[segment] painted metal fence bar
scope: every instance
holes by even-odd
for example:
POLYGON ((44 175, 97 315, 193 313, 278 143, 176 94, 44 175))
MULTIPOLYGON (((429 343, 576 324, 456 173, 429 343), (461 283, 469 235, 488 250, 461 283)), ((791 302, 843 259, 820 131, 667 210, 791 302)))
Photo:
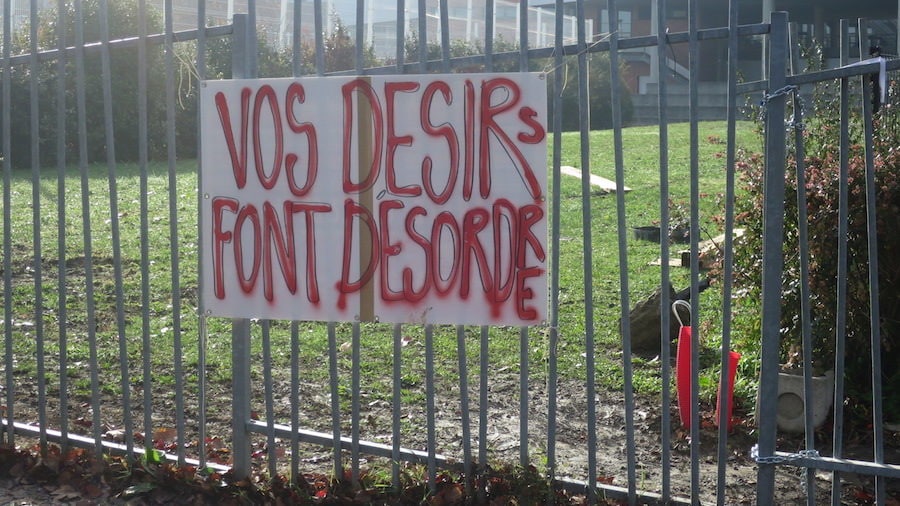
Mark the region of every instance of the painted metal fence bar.
MULTIPOLYGON (((731 422, 728 418, 732 408, 729 404, 733 401, 728 393, 735 388, 728 373, 730 366, 732 304, 734 272, 735 171, 736 147, 737 95, 738 69, 737 65, 738 45, 738 37, 731 36, 728 41, 727 103, 728 107, 726 121, 727 136, 726 147, 725 207, 724 230, 725 238, 723 246, 722 265, 722 336, 720 369, 722 373, 718 395, 721 400, 722 408, 719 415, 717 487, 716 492, 717 504, 721 506, 725 504, 726 498, 725 488, 728 447, 728 430, 731 422)), ((728 28, 733 35, 738 29, 738 14, 737 5, 731 1, 729 5, 728 28)))
MULTIPOLYGON (((848 228, 849 156, 849 77, 842 77, 840 81, 840 113, 841 119, 839 139, 840 184, 839 195, 838 240, 837 291, 836 295, 838 310, 836 316, 835 345, 835 400, 844 398, 844 381, 846 342, 844 331, 847 319, 846 304, 847 297, 848 247, 847 232, 848 228)), ((834 417, 834 435, 832 455, 837 458, 843 457, 843 444, 844 412, 843 404, 835 402, 834 417)), ((841 39, 840 58, 842 67, 849 63, 849 21, 841 20, 841 39)), ((832 504, 840 501, 841 487, 840 475, 835 470, 832 474, 832 504)))
MULTIPOLYGON (((9 2, 5 2, 3 6, 3 71, 2 80, 3 84, 2 93, 2 127, 4 132, 2 141, 3 151, 8 152, 11 146, 11 138, 6 132, 10 132, 11 122, 10 106, 11 102, 11 65, 10 61, 11 51, 11 24, 10 17, 11 7, 9 2)), ((4 295, 12 292, 12 280, 11 203, 11 160, 4 156, 3 165, 4 179, 3 196, 3 234, 4 295)), ((5 364, 9 364, 12 356, 12 325, 4 324, 4 342, 5 364)), ((7 386, 6 391, 7 418, 12 420, 15 414, 14 389, 7 386)), ((12 321, 12 304, 4 303, 4 323, 12 321)), ((6 366, 5 371, 5 385, 13 385, 13 368, 6 366)), ((14 434, 8 424, 5 428, 5 438, 6 444, 14 444, 14 434)))
MULTIPOLYGON (((869 312, 871 333, 870 340, 872 399, 872 427, 874 460, 876 464, 884 464, 884 437, 883 400, 881 354, 882 345, 880 329, 879 279, 878 258, 876 198, 873 135, 873 123, 870 80, 862 77, 862 92, 865 157, 865 185, 867 228, 868 264, 875 267, 869 269, 869 312)), ((881 476, 875 475, 875 504, 882 504, 886 502, 884 482, 881 476)))
MULTIPOLYGON (((697 32, 699 28, 698 17, 698 1, 688 0, 688 28, 689 38, 688 42, 689 92, 689 163, 691 183, 690 188, 690 231, 691 235, 690 248, 690 270, 691 316, 699 315, 699 257, 698 252, 699 230, 699 183, 697 179, 699 172, 699 133, 698 128, 699 114, 698 103, 699 97, 698 86, 700 58, 697 32)), ((699 502, 700 488, 700 428, 699 405, 699 365, 700 331, 692 320, 690 374, 690 462, 690 485, 691 502, 695 504, 699 502)))
MULTIPOLYGON (((669 201, 670 197, 669 182, 670 175, 669 168, 668 104, 667 79, 660 79, 657 92, 659 152, 660 224, 661 230, 668 230, 670 223, 669 201)), ((671 478, 672 470, 671 462, 672 448, 672 419, 670 410, 661 410, 661 456, 660 460, 661 474, 660 483, 661 501, 666 504, 672 496, 671 478)), ((668 70, 667 60, 669 47, 667 28, 664 16, 657 15, 656 40, 657 75, 664 75, 668 70)), ((672 363, 671 348, 661 344, 660 351, 661 373, 661 405, 671 405, 672 363)), ((660 294, 660 330, 665 342, 672 342, 670 326, 673 314, 666 310, 673 302, 668 291, 662 290, 660 294)), ((661 286, 667 286, 671 278, 669 262, 660 262, 660 278, 661 286)), ((668 241, 660 241, 660 258, 670 258, 670 245, 668 241)), ((659 12, 665 12, 668 3, 664 0, 658 3, 659 12)))
MULTIPOLYGON (((46 425, 47 419, 46 400, 45 352, 44 347, 45 341, 43 320, 44 302, 42 272, 42 262, 34 261, 34 294, 35 332, 37 363, 37 391, 39 405, 38 412, 38 421, 40 428, 40 442, 42 446, 46 445, 46 425)), ((39 122, 39 109, 37 93, 38 86, 37 63, 37 43, 36 2, 32 1, 30 36, 30 48, 29 69, 31 73, 29 84, 30 133, 33 137, 37 137, 39 122)), ((34 259, 41 258, 42 248, 41 227, 40 182, 41 175, 39 146, 34 143, 31 147, 32 204, 33 239, 34 259)))
MULTIPOLYGON (((547 454, 547 474, 551 477, 556 476, 557 464, 557 389, 559 367, 558 356, 559 341, 560 263, 560 255, 553 255, 551 259, 550 290, 550 312, 548 346, 548 400, 547 411, 548 415, 547 454)), ((553 169, 552 176, 551 244, 559 244, 560 236, 560 200, 561 172, 553 169)), ((552 166, 558 168, 561 164, 562 149, 561 145, 562 133, 562 118, 559 113, 552 116, 553 130, 552 166)), ((553 68, 560 69, 563 64, 562 46, 563 42, 562 29, 563 25, 561 16, 556 16, 555 21, 554 47, 557 51, 552 61, 553 68)), ((554 72, 552 84, 553 98, 552 107, 558 110, 561 106, 562 72, 554 72)), ((485 428, 478 434, 483 438, 487 435, 486 416, 480 421, 485 428)), ((555 5, 558 13, 562 8, 562 0, 557 0, 555 5)), ((481 453, 480 462, 486 462, 485 456, 481 453)), ((482 372, 482 377, 486 376, 486 367, 482 372)), ((486 344, 481 352, 486 355, 486 344)), ((487 399, 486 388, 482 399, 487 399)))
MULTIPOLYGON (((585 424, 587 432, 587 482, 592 477, 597 475, 597 424, 596 403, 591 400, 596 398, 595 385, 595 349, 594 345, 595 325, 593 306, 593 257, 592 210, 589 204, 591 188, 587 178, 581 178, 582 216, 582 233, 584 234, 582 246, 582 268, 584 272, 583 288, 585 304, 584 312, 586 389, 587 409, 585 424)), ((578 23, 577 77, 578 81, 578 104, 589 104, 588 87, 588 48, 584 22, 578 23)), ((590 157, 591 144, 589 135, 590 125, 590 111, 588 107, 579 107, 579 129, 580 165, 583 171, 590 173, 591 164, 590 157)), ((584 19, 585 13, 583 1, 577 1, 576 6, 576 16, 580 19, 584 19)), ((596 500, 596 490, 590 486, 588 496, 591 501, 596 500)))

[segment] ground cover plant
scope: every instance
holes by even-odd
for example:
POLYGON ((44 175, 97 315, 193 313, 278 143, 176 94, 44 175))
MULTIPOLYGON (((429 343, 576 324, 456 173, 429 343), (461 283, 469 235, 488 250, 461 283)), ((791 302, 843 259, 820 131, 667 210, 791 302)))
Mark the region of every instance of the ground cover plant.
MULTIPOLYGON (((0 447, 0 480, 11 479, 35 491, 27 501, 52 503, 79 501, 94 504, 127 504, 133 506, 147 504, 243 505, 252 504, 301 504, 439 505, 462 504, 468 494, 482 504, 538 504, 577 505, 586 504, 586 496, 551 490, 549 484, 535 467, 488 469, 468 483, 458 472, 444 471, 439 474, 437 487, 432 493, 426 486, 425 469, 421 466, 408 466, 404 471, 400 493, 392 490, 389 476, 364 472, 356 482, 347 474, 337 477, 307 472, 299 481, 291 482, 280 476, 265 480, 258 475, 248 479, 229 473, 210 472, 191 466, 176 466, 168 463, 143 460, 131 461, 121 457, 99 458, 83 448, 64 452, 53 446, 39 458, 39 448, 20 450, 0 447)), ((597 504, 616 504, 600 498, 597 504)))

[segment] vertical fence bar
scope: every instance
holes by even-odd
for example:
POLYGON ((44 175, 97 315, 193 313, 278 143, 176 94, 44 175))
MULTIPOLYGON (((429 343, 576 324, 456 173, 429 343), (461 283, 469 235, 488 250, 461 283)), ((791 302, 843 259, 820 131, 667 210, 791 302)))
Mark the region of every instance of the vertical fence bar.
MULTIPOLYGON (((396 492, 400 494, 400 471, 399 462, 400 456, 401 426, 402 378, 402 328, 400 324, 395 324, 393 332, 394 346, 393 371, 394 375, 392 421, 392 455, 393 459, 392 466, 392 482, 396 492)), ((397 8, 397 24, 396 29, 397 43, 396 50, 398 71, 402 72, 405 52, 405 29, 405 2, 400 2, 397 8)), ((442 51, 444 63, 444 71, 447 72, 449 57, 449 48, 445 51, 442 51)), ((446 16, 442 15, 441 24, 445 23, 446 16)), ((448 40, 442 47, 447 48, 449 44, 448 40)))
POLYGON ((403 73, 403 70, 406 57, 405 52, 405 40, 406 36, 405 29, 405 22, 406 24, 405 13, 406 4, 405 0, 397 0, 395 33, 396 37, 395 55, 396 61, 396 69, 398 73, 403 73))
POLYGON ((795 22, 790 22, 788 27, 789 47, 789 71, 792 76, 802 73, 801 56, 801 47, 802 43, 799 34, 799 25, 795 22))
MULTIPOLYGON (((108 186, 110 207, 110 223, 112 238, 113 261, 115 281, 116 315, 119 349, 120 381, 123 412, 123 421, 128 458, 133 458, 133 422, 130 410, 131 401, 126 325, 124 310, 124 297, 118 198, 117 166, 115 146, 115 128, 113 116, 112 87, 112 74, 110 50, 109 44, 110 40, 107 0, 100 0, 100 10, 101 48, 100 52, 101 62, 103 102, 108 186)), ((99 396, 99 391, 93 393, 99 396)))
POLYGON ((359 465, 360 453, 360 366, 360 323, 356 321, 352 324, 351 347, 351 361, 352 365, 351 376, 351 476, 353 486, 358 486, 359 475, 360 469, 359 465))
POLYGON ((150 288, 149 229, 148 160, 148 115, 147 92, 148 86, 147 63, 147 35, 146 0, 141 0, 139 4, 138 21, 139 26, 138 63, 138 130, 140 179, 140 248, 141 270, 142 332, 142 380, 144 449, 149 452, 153 450, 152 391, 153 378, 152 373, 150 326, 150 288))
MULTIPOLYGON (((250 460, 251 446, 249 435, 246 428, 247 422, 250 418, 250 396, 251 392, 250 377, 250 321, 246 319, 233 319, 232 324, 232 424, 232 472, 238 477, 248 477, 251 471, 251 464, 250 460)), ((235 20, 239 19, 237 14, 235 20)))
POLYGON ((493 58, 494 48, 493 44, 494 40, 494 16, 495 4, 494 0, 485 0, 485 69, 488 73, 493 71, 493 58))
MULTIPOLYGON (((809 264, 808 221, 806 199, 806 185, 804 160, 805 156, 802 127, 802 100, 798 88, 792 95, 793 116, 791 122, 794 132, 795 168, 797 215, 800 273, 800 309, 803 364, 803 389, 805 447, 808 451, 814 449, 815 443, 813 421, 814 391, 812 387, 812 352, 814 344, 812 332, 810 303, 811 297, 809 286, 809 264)), ((800 73, 800 45, 798 37, 798 27, 796 23, 791 23, 789 33, 791 74, 800 73)), ((806 468, 805 473, 806 499, 809 506, 815 505, 815 468, 806 468)))
MULTIPOLYGON (((68 419, 69 415, 68 394, 68 335, 67 328, 68 324, 66 260, 68 256, 66 244, 67 237, 66 228, 67 221, 66 202, 66 137, 66 71, 67 57, 64 51, 67 42, 65 30, 58 30, 57 48, 60 53, 56 63, 57 81, 57 120, 56 124, 57 146, 57 157, 58 259, 58 290, 57 295, 58 301, 59 363, 59 411, 60 445, 63 452, 68 451, 68 419)), ((65 0, 59 0, 57 8, 57 26, 67 26, 65 0)))
POLYGON ((449 61, 451 56, 450 47, 450 36, 449 23, 448 0, 439 0, 440 30, 441 57, 442 61, 441 67, 441 71, 445 73, 450 72, 450 63, 449 61))
POLYGON ((518 25, 519 43, 519 70, 523 72, 528 70, 528 49, 529 45, 528 30, 528 2, 518 2, 519 11, 518 15, 519 21, 518 25))
MULTIPOLYGON (((520 423, 520 465, 524 468, 529 465, 529 442, 528 438, 529 426, 529 402, 528 387, 530 371, 529 366, 529 334, 527 326, 521 326, 520 331, 520 411, 519 417, 520 423)), ((519 24, 518 28, 519 38, 519 72, 528 72, 528 49, 529 45, 528 34, 528 2, 519 2, 519 24)))
POLYGON ((341 435, 339 387, 337 356, 336 327, 334 322, 329 322, 327 327, 329 351, 329 372, 330 386, 332 429, 333 474, 336 476, 342 476, 343 465, 342 467, 340 440, 341 435))
POLYGON ((434 359, 434 331, 432 323, 425 326, 425 352, 426 414, 427 436, 427 462, 428 482, 430 491, 434 493, 436 489, 436 443, 435 410, 434 359))
MULTIPOLYGON (((557 472, 556 440, 558 379, 558 360, 560 285, 560 251, 561 173, 560 169, 562 154, 562 114, 561 110, 563 81, 563 14, 562 0, 556 0, 556 8, 554 38, 552 116, 553 139, 552 162, 551 231, 550 246, 552 253, 550 260, 550 307, 548 365, 548 393, 547 476, 550 481, 555 480, 557 472)), ((551 489, 548 493, 547 502, 548 506, 555 503, 555 494, 551 489)))
POLYGON ((82 203, 81 207, 84 251, 85 290, 87 329, 89 349, 91 393, 92 429, 96 455, 101 457, 103 449, 101 442, 101 410, 99 396, 95 394, 99 388, 99 368, 97 352, 96 319, 93 273, 93 256, 90 193, 91 195, 87 151, 86 88, 83 9, 81 0, 76 0, 75 5, 75 45, 78 49, 75 54, 76 84, 76 104, 78 120, 79 164, 82 203))
POLYGON ((46 409, 45 339, 44 334, 43 265, 41 214, 41 190, 39 100, 38 80, 40 74, 38 58, 38 31, 37 0, 30 0, 30 47, 29 66, 30 70, 29 87, 32 189, 33 265, 34 290, 34 324, 36 355, 36 366, 38 397, 38 411, 40 451, 42 455, 46 454, 47 445, 46 422, 47 418, 46 409))
MULTIPOLYGON (((300 458, 299 442, 300 416, 300 364, 299 355, 300 351, 299 332, 299 325, 298 321, 291 321, 291 328, 291 436, 291 460, 290 464, 291 474, 291 483, 296 486, 302 482, 299 470, 300 458)), ((295 0, 293 4, 292 49, 292 77, 300 77, 303 63, 300 57, 302 49, 301 38, 302 29, 301 4, 299 0, 295 0)))
MULTIPOLYGON (((876 210, 877 200, 875 174, 873 136, 872 87, 868 76, 861 76, 863 93, 862 98, 865 150, 866 172, 865 178, 866 186, 867 237, 869 276, 870 336, 872 375, 872 412, 873 456, 876 464, 884 464, 883 401, 880 320, 880 312, 878 267, 879 263, 877 239, 877 219, 876 210)), ((875 504, 885 504, 885 478, 875 475, 875 504)), ((866 34, 860 21, 860 40, 866 34)))
POLYGON ((365 40, 365 0, 357 0, 356 5, 356 20, 355 35, 354 56, 356 72, 358 75, 363 73, 363 69, 365 65, 363 60, 365 40))
POLYGON ((488 398, 489 384, 489 333, 487 325, 480 328, 480 351, 479 355, 480 369, 479 400, 479 442, 478 459, 479 465, 483 467, 487 465, 487 449, 488 415, 490 407, 488 398))
MULTIPOLYGON (((785 95, 774 93, 785 85, 785 72, 787 57, 787 14, 782 12, 773 12, 771 16, 768 73, 770 90, 774 92, 765 103, 766 123, 766 133, 764 190, 765 194, 763 251, 764 257, 762 283, 762 343, 761 350, 760 399, 777 399, 779 361, 781 286, 783 263, 781 252, 784 223, 784 167, 786 151, 784 130, 785 108, 785 95)), ((775 450, 776 428, 776 403, 766 402, 759 405, 759 427, 758 450, 760 458, 772 456, 775 450)), ((758 470, 757 505, 774 504, 775 463, 760 461, 758 470)))
POLYGON ((427 4, 426 0, 418 0, 418 10, 417 8, 418 26, 417 40, 418 42, 418 65, 420 73, 427 73, 428 69, 427 26, 427 4))
POLYGON ((699 326, 694 323, 699 314, 699 292, 698 288, 699 258, 698 244, 699 232, 699 192, 698 181, 699 173, 698 132, 699 114, 698 91, 699 70, 698 11, 698 0, 688 0, 689 57, 689 149, 691 226, 690 227, 690 265, 691 323, 692 327, 691 338, 691 402, 690 425, 691 483, 691 500, 695 503, 699 503, 700 483, 700 426, 699 419, 699 347, 700 337, 699 326))
POLYGON ((173 331, 173 360, 175 380, 175 417, 176 432, 179 442, 177 454, 179 466, 185 465, 185 417, 182 330, 182 305, 180 275, 180 243, 178 229, 178 184, 176 161, 176 133, 174 45, 174 13, 172 0, 165 0, 165 62, 166 118, 166 135, 168 175, 169 211, 170 263, 172 273, 171 278, 173 331))
MULTIPOLYGON (((207 383, 206 379, 207 359, 206 355, 208 335, 208 330, 207 315, 200 313, 198 320, 198 361, 197 366, 198 380, 198 396, 197 419, 198 443, 199 453, 198 458, 199 468, 203 469, 207 468, 207 458, 208 454, 206 422, 207 424, 207 383)), ((198 272, 198 279, 203 279, 202 274, 198 272)))
MULTIPOLYGON (((11 61, 11 0, 4 0, 3 5, 3 39, 2 108, 0 115, 2 123, 3 177, 4 182, 3 189, 3 273, 4 293, 12 293, 11 242, 12 238, 11 223, 11 188, 12 176, 11 157, 11 61)), ((13 362, 12 303, 9 297, 4 297, 4 334, 6 409, 6 417, 5 441, 11 447, 14 443, 14 432, 13 428, 15 391, 13 362)))
MULTIPOLYGON (((628 274, 628 255, 625 195, 625 191, 616 191, 617 226, 619 279, 620 288, 621 338, 623 349, 623 385, 625 406, 626 450, 628 499, 630 504, 636 504, 636 462, 634 416, 634 402, 630 320, 629 315, 630 304, 628 274)), ((610 68, 610 94, 612 114, 616 187, 625 188, 620 91, 618 47, 619 33, 618 12, 615 0, 609 0, 610 46, 609 52, 610 68)))
MULTIPOLYGON (((489 403, 488 397, 489 387, 489 330, 487 326, 482 326, 480 330, 480 374, 479 397, 479 442, 478 459, 479 465, 483 468, 488 465, 487 451, 489 403)), ((486 0, 485 5, 485 72, 494 72, 493 57, 494 7, 494 0, 486 0)))
POLYGON ((523 326, 519 328, 520 340, 520 354, 519 363, 520 373, 519 396, 519 457, 520 465, 524 468, 528 466, 529 462, 529 456, 528 423, 529 417, 528 413, 529 405, 528 399, 529 367, 529 337, 527 327, 523 326))
MULTIPOLYGON (((402 327, 399 323, 393 326, 393 394, 392 417, 392 484, 395 494, 401 494, 400 474, 401 427, 402 381, 402 350, 403 344, 402 327)), ((396 71, 402 74, 405 62, 405 0, 398 0, 396 10, 396 46, 395 50, 396 60, 396 71)))
POLYGON ((717 505, 721 506, 726 504, 726 488, 728 456, 728 435, 731 424, 730 418, 732 397, 728 393, 734 389, 729 373, 730 365, 733 269, 734 229, 736 130, 737 109, 736 104, 737 95, 738 23, 738 11, 737 0, 729 0, 727 102, 726 125, 727 133, 725 174, 726 178, 725 197, 725 238, 723 259, 722 308, 722 355, 720 363, 720 382, 721 388, 718 394, 721 405, 719 423, 717 470, 717 505))
MULTIPOLYGON (((840 81, 840 98, 839 181, 838 226, 837 236, 838 242, 838 251, 835 335, 835 384, 833 412, 832 457, 841 458, 843 454, 843 441, 844 411, 843 407, 846 340, 846 315, 848 255, 849 171, 849 103, 850 87, 849 78, 843 77, 840 81)), ((842 67, 849 62, 849 21, 843 18, 840 22, 841 44, 840 51, 842 67)), ((839 471, 833 471, 831 476, 832 488, 832 506, 841 505, 841 480, 839 471)))
MULTIPOLYGON (((480 326, 479 341, 480 348, 479 353, 480 372, 479 389, 479 409, 478 458, 478 466, 479 470, 484 470, 487 466, 487 434, 488 418, 487 414, 489 409, 487 397, 489 372, 488 365, 489 362, 488 357, 488 326, 480 326)), ((476 500, 484 502, 485 498, 485 492, 483 487, 479 487, 476 500)))
MULTIPOLYGON (((197 344, 198 358, 197 370, 198 392, 198 443, 200 449, 198 459, 200 469, 205 468, 207 463, 206 435, 207 389, 206 375, 207 361, 207 340, 208 334, 207 317, 201 304, 198 325, 198 340, 197 344)), ((199 87, 199 83, 206 79, 206 0, 198 0, 197 21, 198 32, 196 61, 199 87)), ((198 279, 204 279, 203 262, 198 254, 197 265, 198 279)), ((198 212, 198 223, 197 236, 200 237, 204 226, 202 218, 198 212)), ((197 135, 196 153, 202 153, 201 135, 197 135)), ((198 188, 203 188, 202 170, 197 170, 198 188)), ((198 103, 197 118, 197 124, 201 124, 202 116, 202 110, 198 103)), ((203 198, 198 190, 198 209, 202 209, 203 198)))
POLYGON ((402 381, 402 353, 403 341, 401 324, 393 324, 393 381, 392 404, 392 486, 396 494, 401 493, 400 476, 401 425, 402 381))
MULTIPOLYGON (((802 112, 801 100, 799 90, 794 93, 793 102, 793 116, 795 152, 795 172, 797 193, 799 249, 801 288, 801 316, 804 370, 804 408, 805 444, 806 450, 814 450, 815 444, 813 421, 814 391, 812 385, 813 355, 812 351, 815 344, 812 332, 809 281, 809 256, 807 204, 806 206, 805 152, 803 143, 802 120, 802 112)), ((805 473, 807 504, 811 506, 815 505, 815 469, 807 468, 805 473)))
POLYGON ((316 73, 321 76, 326 72, 324 54, 324 33, 322 5, 322 0, 314 0, 314 23, 315 35, 314 39, 315 47, 315 59, 316 73))
POLYGON ((273 364, 271 346, 271 320, 262 320, 263 375, 264 387, 267 436, 266 451, 269 476, 273 479, 277 474, 277 455, 274 428, 275 420, 272 369, 273 364))
MULTIPOLYGON (((592 268, 593 264, 592 215, 590 198, 591 192, 589 177, 581 177, 583 248, 582 246, 584 280, 583 285, 585 304, 584 314, 585 326, 586 378, 588 475, 587 480, 589 485, 588 496, 590 502, 595 502, 597 498, 596 487, 590 484, 597 475, 597 460, 596 411, 593 300, 593 283, 592 268)), ((584 0, 576 0, 576 12, 578 29, 578 99, 580 104, 588 104, 588 68, 584 0)), ((588 107, 579 107, 580 161, 582 173, 586 175, 590 174, 590 111, 588 107)))
MULTIPOLYGON (((660 304, 661 366, 661 397, 663 409, 661 409, 661 496, 663 503, 669 500, 671 488, 671 412, 668 408, 671 404, 671 345, 672 339, 670 325, 672 316, 670 294, 666 287, 670 286, 670 266, 666 260, 660 263, 661 292, 660 304)), ((668 114, 667 75, 669 71, 667 63, 668 36, 666 22, 667 0, 657 0, 657 45, 656 49, 658 82, 658 117, 660 189, 661 230, 669 230, 669 209, 668 114)), ((668 259, 670 255, 669 242, 660 240, 661 258, 668 259)))
POLYGON ((457 335, 457 348, 459 375, 461 424, 463 455, 463 469, 465 476, 465 481, 466 497, 472 497, 473 487, 471 432, 468 374, 468 359, 466 349, 466 333, 464 325, 457 325, 456 329, 457 335))
MULTIPOLYGON (((247 477, 251 471, 250 452, 251 445, 247 427, 250 416, 250 395, 251 391, 250 380, 250 321, 246 319, 233 319, 231 324, 232 328, 232 417, 232 472, 239 477, 247 477)), ((255 77, 254 69, 250 62, 253 57, 248 52, 247 38, 255 37, 255 28, 249 24, 248 16, 244 14, 235 14, 233 18, 232 51, 232 77, 236 79, 255 77)))
MULTIPOLYGON (((435 429, 434 379, 433 324, 426 324, 425 329, 425 347, 426 421, 427 443, 427 479, 430 491, 434 493, 436 489, 436 470, 435 447, 436 442, 435 429)), ((428 72, 427 21, 427 0, 419 0, 417 8, 418 26, 417 40, 418 64, 419 72, 424 73, 428 72)))
POLYGON ((302 42, 301 38, 302 32, 302 10, 300 0, 294 0, 293 5, 292 48, 292 77, 299 77, 302 73, 302 68, 303 62, 301 58, 302 50, 302 42))
POLYGON ((291 390, 290 394, 291 404, 291 438, 290 442, 291 454, 290 468, 291 476, 291 483, 297 486, 300 482, 299 469, 300 458, 299 451, 299 440, 298 431, 300 427, 300 386, 299 388, 300 375, 299 352, 300 352, 299 331, 299 323, 296 321, 292 321, 290 327, 290 347, 291 359, 290 363, 291 377, 291 390))
POLYGON ((246 45, 248 61, 247 62, 250 75, 247 77, 259 78, 258 59, 257 20, 257 15, 256 8, 257 4, 256 0, 247 0, 247 27, 251 30, 248 37, 244 41, 246 45))

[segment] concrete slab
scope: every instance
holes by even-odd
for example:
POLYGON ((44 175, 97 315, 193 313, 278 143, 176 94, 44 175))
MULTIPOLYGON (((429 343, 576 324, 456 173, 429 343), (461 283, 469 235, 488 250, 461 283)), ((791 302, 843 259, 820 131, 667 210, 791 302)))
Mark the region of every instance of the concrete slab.
MULTIPOLYGON (((591 185, 596 186, 608 192, 617 192, 616 182, 591 173, 589 181, 591 185)), ((581 179, 582 177, 582 172, 581 170, 571 166, 560 166, 561 173, 581 179)), ((623 188, 624 193, 632 190, 627 186, 623 188)))

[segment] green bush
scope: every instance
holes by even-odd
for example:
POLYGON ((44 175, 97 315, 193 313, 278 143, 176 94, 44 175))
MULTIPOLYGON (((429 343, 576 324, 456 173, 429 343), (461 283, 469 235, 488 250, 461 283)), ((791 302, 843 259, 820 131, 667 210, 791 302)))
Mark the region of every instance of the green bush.
MULTIPOLYGON (((590 130, 608 129, 612 128, 611 78, 609 56, 606 52, 593 54, 589 59, 588 95, 590 106, 590 130)), ((577 82, 577 62, 576 58, 570 58, 562 69, 556 70, 565 73, 564 87, 561 93, 562 125, 562 131, 574 131, 579 129, 580 123, 579 112, 580 106, 577 82)), ((633 107, 630 94, 626 85, 621 79, 620 72, 620 97, 621 119, 624 125, 629 123, 633 116, 633 107)), ((553 103, 551 99, 551 113, 553 103)))
MULTIPOLYGON (((117 158, 121 160, 136 160, 138 156, 138 48, 130 47, 111 50, 109 55, 113 121, 115 132, 114 140, 117 158)), ((10 79, 11 153, 5 154, 15 166, 30 166, 32 162, 31 101, 31 83, 32 69, 30 63, 11 67, 10 79)), ((89 162, 105 161, 108 146, 104 126, 104 90, 100 52, 90 51, 84 56, 85 123, 94 127, 87 130, 87 157, 89 162)), ((45 166, 55 163, 58 137, 56 118, 58 75, 55 59, 37 64, 38 131, 40 162, 45 166)), ((148 80, 147 87, 149 150, 151 156, 165 153, 164 139, 165 115, 165 81, 157 77, 164 75, 162 48, 148 47, 146 58, 148 80)), ((71 47, 75 42, 76 14, 73 2, 66 2, 65 7, 65 25, 59 26, 56 10, 42 11, 36 32, 38 36, 35 43, 40 51, 56 47, 60 28, 64 30, 65 40, 71 47)), ((78 124, 74 58, 66 61, 65 86, 66 136, 67 158, 75 161, 78 157, 78 124)), ((109 2, 107 14, 110 40, 140 34, 137 0, 109 2)), ((82 4, 83 36, 86 43, 101 41, 101 6, 99 0, 85 0, 82 4)), ((11 53, 31 53, 30 27, 26 24, 14 35, 11 53)), ((159 33, 162 27, 161 18, 157 10, 148 9, 146 33, 159 33)))
MULTIPOLYGON (((846 335, 848 352, 845 357, 848 400, 855 406, 863 406, 871 401, 871 344, 867 212, 865 171, 866 167, 860 114, 851 116, 851 142, 848 160, 847 289, 845 307, 837 307, 838 229, 840 174, 838 93, 834 82, 816 89, 811 111, 803 111, 807 118, 804 139, 805 191, 808 233, 810 306, 816 371, 834 367, 835 335, 839 331, 846 335), (845 311, 846 329, 836 329, 838 310, 845 311)), ((881 347, 884 393, 898 399, 885 398, 885 415, 900 416, 900 391, 900 305, 896 304, 900 297, 900 236, 895 229, 900 220, 900 138, 896 128, 898 108, 887 106, 875 116, 873 149, 875 188, 881 347)), ((735 262, 738 303, 742 300, 758 301, 761 297, 764 159, 760 154, 739 153, 737 168, 740 175, 742 196, 735 201, 736 226, 745 228, 745 235, 736 243, 735 262)), ((796 146, 791 146, 785 177, 785 227, 783 241, 784 272, 781 292, 782 310, 782 363, 797 363, 801 336, 801 290, 796 165, 796 146)), ((862 100, 857 89, 854 100, 862 100)), ((751 342, 759 336, 745 336, 751 342)))

